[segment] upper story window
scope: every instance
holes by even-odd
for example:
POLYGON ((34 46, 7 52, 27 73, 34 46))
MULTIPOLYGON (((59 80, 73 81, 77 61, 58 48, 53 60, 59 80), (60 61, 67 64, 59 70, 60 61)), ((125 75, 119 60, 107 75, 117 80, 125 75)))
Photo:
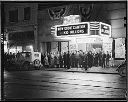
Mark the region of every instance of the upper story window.
POLYGON ((26 7, 25 9, 24 7, 24 20, 30 20, 30 18, 31 12, 30 7, 26 7))
POLYGON ((9 11, 9 22, 18 22, 18 9, 13 10, 9 11))

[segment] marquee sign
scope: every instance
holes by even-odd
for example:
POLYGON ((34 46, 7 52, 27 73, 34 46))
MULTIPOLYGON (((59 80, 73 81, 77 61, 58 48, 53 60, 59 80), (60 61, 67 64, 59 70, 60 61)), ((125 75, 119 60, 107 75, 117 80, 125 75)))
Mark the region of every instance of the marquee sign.
POLYGON ((101 29, 100 27, 101 31, 101 35, 111 35, 111 26, 107 24, 103 23, 99 23, 102 25, 100 25, 101 29))
POLYGON ((86 23, 82 24, 71 25, 63 26, 59 26, 56 28, 57 34, 57 36, 66 35, 70 35, 83 34, 88 34, 88 23, 86 23))

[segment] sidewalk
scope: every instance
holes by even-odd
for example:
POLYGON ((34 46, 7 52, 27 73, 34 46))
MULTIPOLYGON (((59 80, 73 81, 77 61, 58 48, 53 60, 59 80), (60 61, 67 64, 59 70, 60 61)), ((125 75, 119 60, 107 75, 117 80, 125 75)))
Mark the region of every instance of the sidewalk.
POLYGON ((55 71, 60 71, 73 72, 77 72, 90 73, 95 73, 108 74, 118 74, 118 71, 115 70, 118 68, 112 67, 107 68, 97 67, 91 67, 93 68, 88 68, 85 72, 84 68, 72 68, 68 69, 62 68, 46 68, 42 70, 55 71))

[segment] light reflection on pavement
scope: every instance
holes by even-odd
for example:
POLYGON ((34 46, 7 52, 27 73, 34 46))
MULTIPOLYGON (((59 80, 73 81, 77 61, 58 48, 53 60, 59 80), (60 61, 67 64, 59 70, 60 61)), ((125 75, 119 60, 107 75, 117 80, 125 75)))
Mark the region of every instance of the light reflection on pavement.
POLYGON ((105 74, 85 73, 76 73, 68 72, 48 71, 40 71, 36 70, 38 71, 34 71, 10 72, 5 72, 4 75, 5 81, 4 85, 5 93, 5 98, 23 98, 28 99, 35 98, 123 98, 125 97, 126 83, 126 78, 123 78, 118 75, 110 74, 105 74))

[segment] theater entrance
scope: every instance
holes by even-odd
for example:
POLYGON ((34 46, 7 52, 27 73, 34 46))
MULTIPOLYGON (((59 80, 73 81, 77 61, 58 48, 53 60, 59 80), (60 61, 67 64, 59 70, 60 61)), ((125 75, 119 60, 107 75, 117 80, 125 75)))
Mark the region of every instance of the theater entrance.
POLYGON ((98 52, 102 50, 104 48, 102 46, 104 45, 101 43, 79 43, 78 46, 78 50, 82 50, 84 52, 92 51, 93 52, 98 52))

